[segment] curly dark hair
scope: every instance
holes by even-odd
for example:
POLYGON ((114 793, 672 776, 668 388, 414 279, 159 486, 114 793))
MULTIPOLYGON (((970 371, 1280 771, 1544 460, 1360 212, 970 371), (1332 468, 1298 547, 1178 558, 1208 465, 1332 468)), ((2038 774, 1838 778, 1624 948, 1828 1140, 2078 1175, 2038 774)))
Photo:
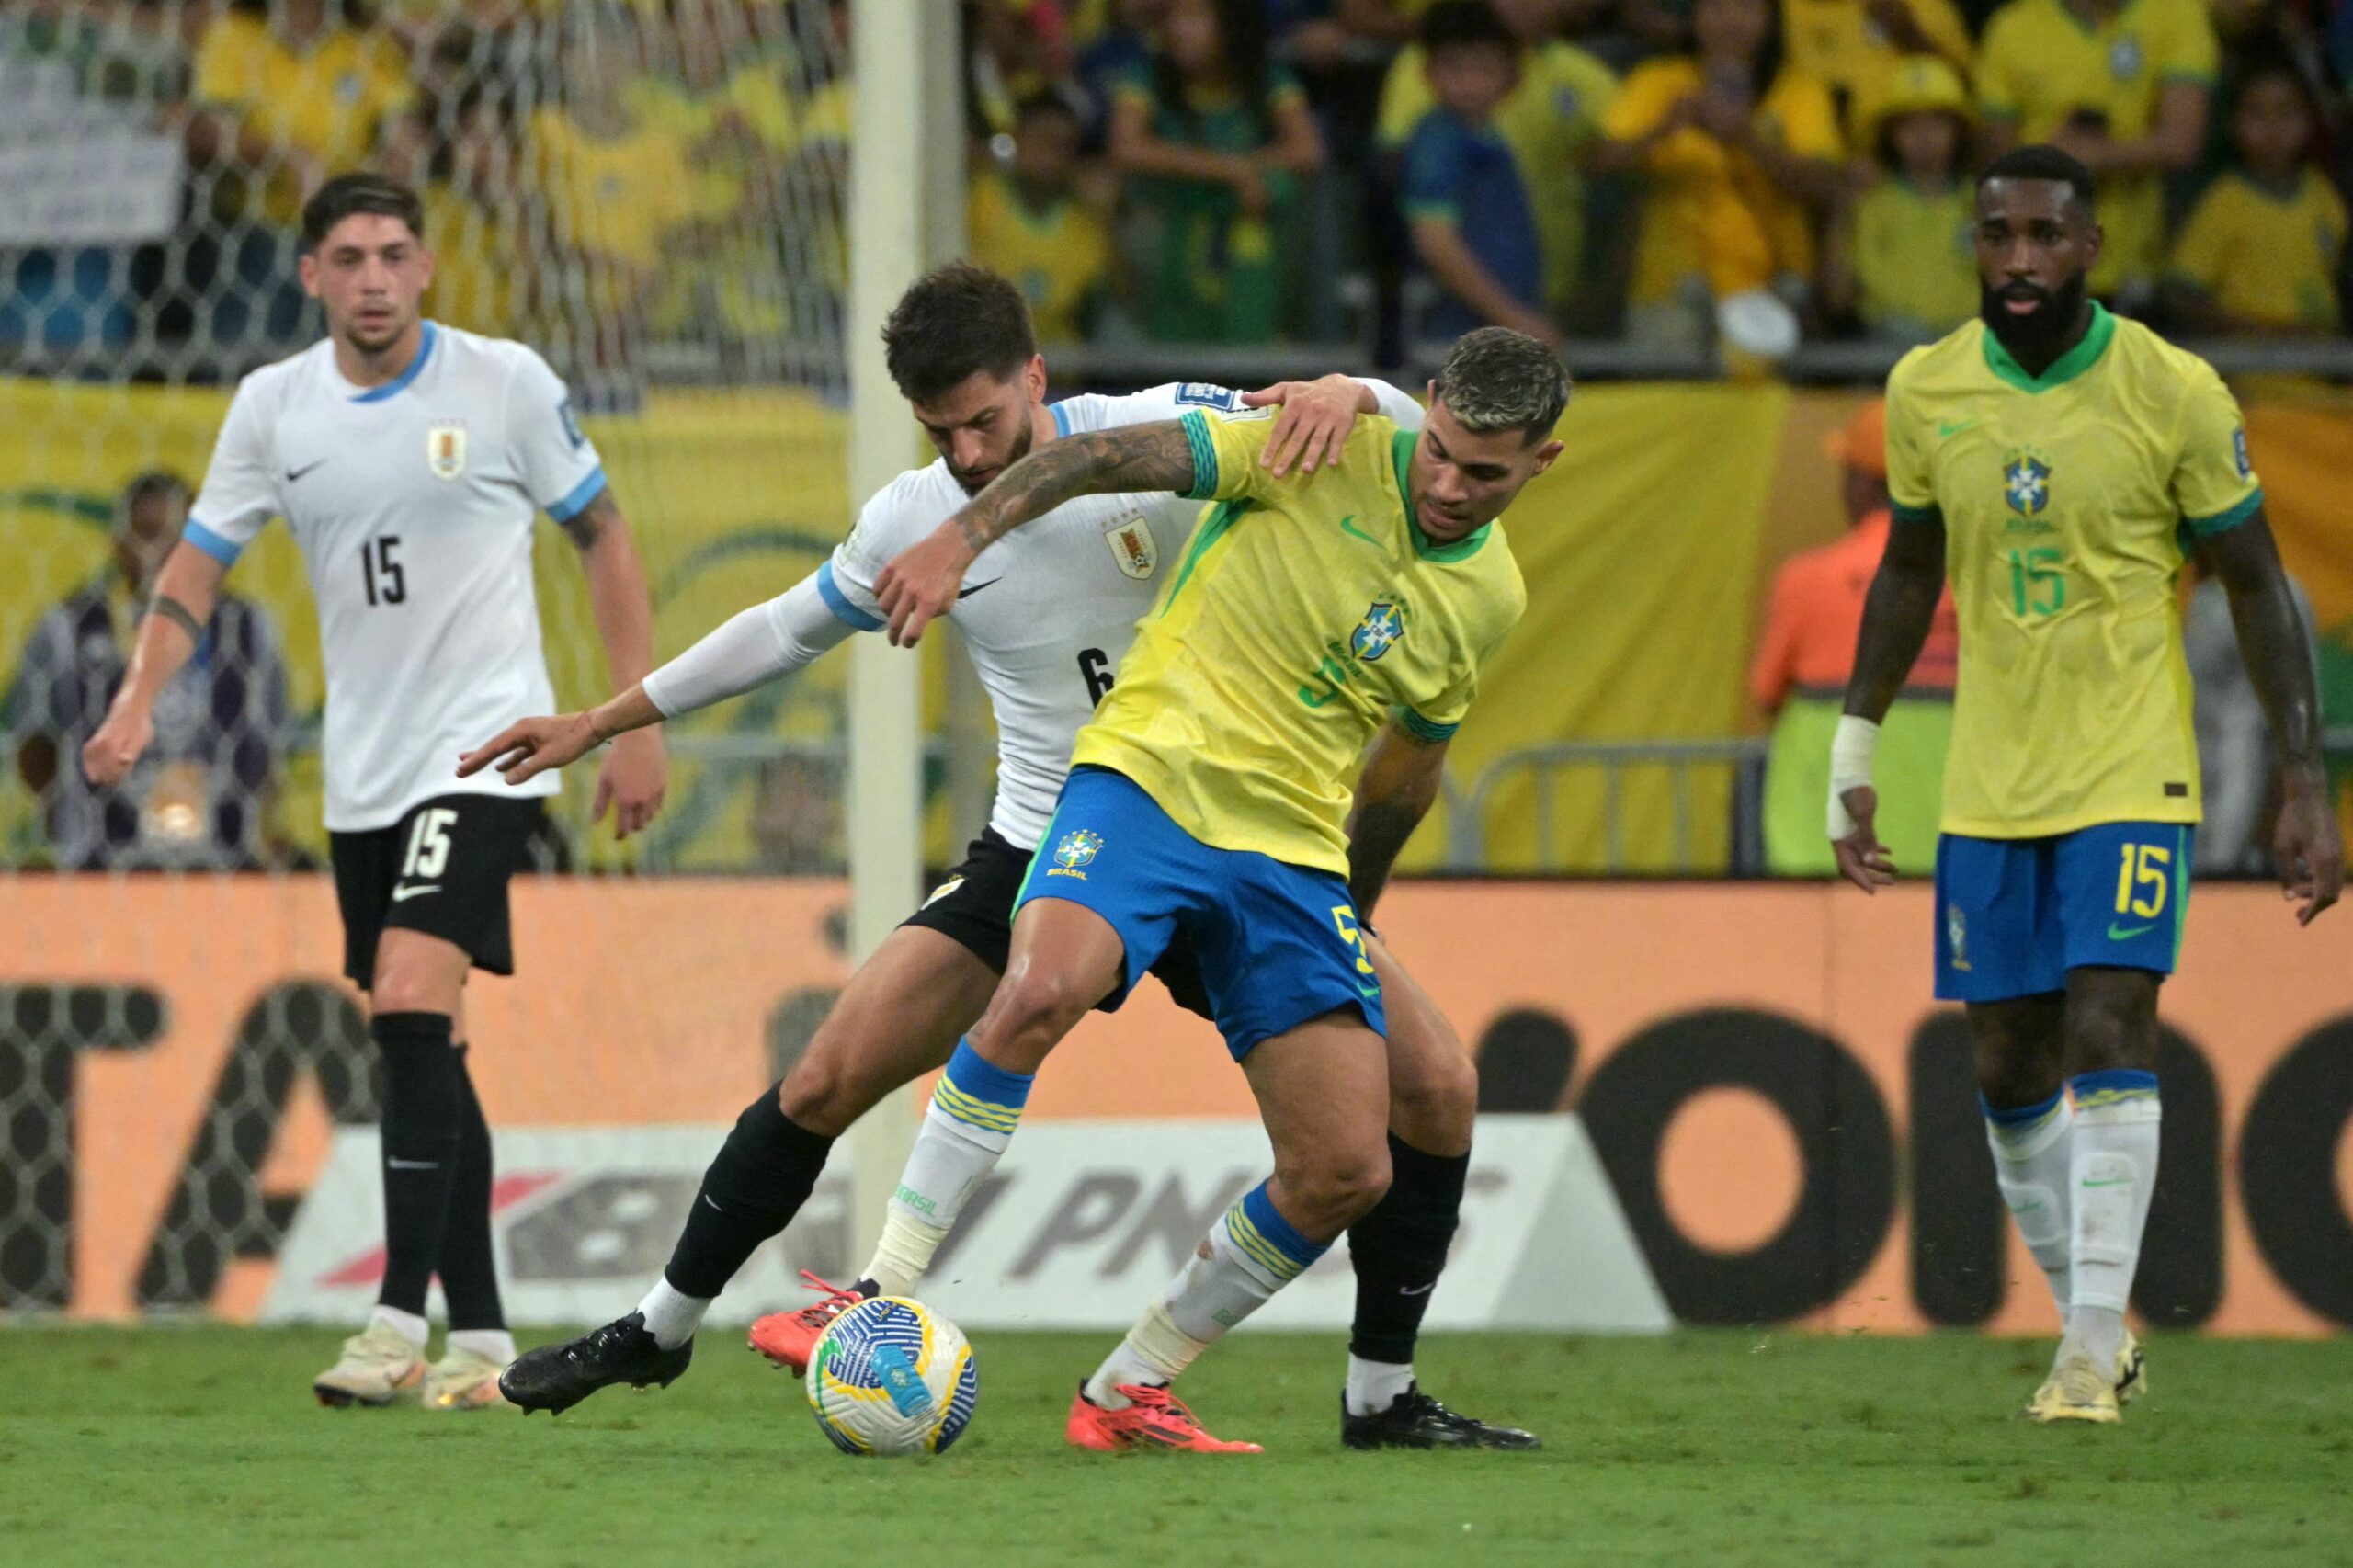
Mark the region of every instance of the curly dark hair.
POLYGON ((1550 436, 1564 413, 1571 395, 1571 380, 1560 356, 1533 336, 1501 326, 1487 326, 1467 333, 1449 348, 1436 379, 1435 396, 1464 428, 1478 434, 1517 429, 1529 446, 1550 436))
POLYGON ((1026 298, 1015 284, 989 269, 960 260, 935 269, 910 287, 891 312, 882 329, 887 369, 901 394, 915 403, 935 400, 980 370, 1002 380, 1012 378, 1038 351, 1026 298))

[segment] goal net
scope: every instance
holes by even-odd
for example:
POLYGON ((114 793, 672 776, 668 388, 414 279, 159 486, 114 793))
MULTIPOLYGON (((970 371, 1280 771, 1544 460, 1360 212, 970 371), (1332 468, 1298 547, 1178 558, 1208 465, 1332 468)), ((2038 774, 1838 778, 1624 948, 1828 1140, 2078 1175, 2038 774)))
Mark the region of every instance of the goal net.
MULTIPOLYGON (((313 341, 322 323, 297 283, 295 221, 303 196, 331 173, 373 165, 419 186, 438 270, 426 312, 442 324, 532 343, 566 376, 646 562, 662 655, 813 570, 847 528, 846 218, 849 6, 823 0, 155 0, 142 5, 10 6, 0 28, 0 642, 8 752, 0 812, 0 1312, 327 1314, 372 1295, 374 1093, 360 998, 345 981, 321 809, 317 620, 292 540, 269 529, 226 581, 239 605, 159 705, 157 745, 120 792, 93 791, 76 762, 129 652, 142 577, 178 528, 238 376, 313 341), (351 1187, 347 1256, 287 1251, 301 1198, 351 1187)), ((568 1315, 585 1281, 646 1278, 659 1266, 710 1142, 658 1131, 726 1120, 801 1045, 842 976, 844 659, 672 726, 669 805, 649 834, 621 845, 586 821, 594 766, 574 767, 516 900, 517 977, 470 985, 471 1068, 502 1140, 501 1205, 549 1205, 506 1235, 517 1316, 568 1315), (562 1185, 589 1128, 622 1178, 562 1185)), ((564 706, 604 696, 608 678, 575 551, 542 526, 535 562, 547 657, 564 706)), ((797 1262, 835 1263, 840 1203, 820 1201, 799 1232, 797 1262)))

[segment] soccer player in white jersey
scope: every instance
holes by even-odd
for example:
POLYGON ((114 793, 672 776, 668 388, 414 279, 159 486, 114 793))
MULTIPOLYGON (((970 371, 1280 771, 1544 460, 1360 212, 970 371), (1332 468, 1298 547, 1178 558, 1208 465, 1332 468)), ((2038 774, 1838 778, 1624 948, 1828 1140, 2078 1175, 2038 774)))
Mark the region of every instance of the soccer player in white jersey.
MULTIPOLYGON (((575 1340, 527 1351, 501 1381, 513 1403, 559 1412, 611 1383, 668 1383, 686 1369, 701 1314, 756 1247, 787 1225, 812 1191, 834 1140, 890 1091, 942 1064, 984 1008, 1006 961, 1014 898, 1060 793, 1076 733, 1091 717, 1166 572, 1176 570, 1199 507, 1171 496, 1108 495, 1074 501, 1005 540, 952 610, 991 699, 1000 733, 999 786, 990 825, 955 872, 861 967, 783 1083, 747 1107, 710 1166, 668 1267, 637 1312, 575 1340)), ((891 373, 942 458, 899 478, 868 503, 850 536, 812 578, 738 616, 642 683, 591 711, 524 721, 468 756, 468 771, 499 762, 517 782, 581 756, 612 735, 708 705, 801 667, 855 631, 881 627, 874 574, 1037 444, 1078 432, 1169 419, 1194 406, 1233 412, 1246 403, 1285 403, 1270 463, 1333 461, 1358 413, 1377 413, 1418 428, 1422 410, 1396 389, 1335 377, 1244 396, 1199 382, 1166 386, 1123 399, 1083 396, 1047 405, 1045 371, 1019 290, 986 270, 958 263, 918 281, 896 306, 885 331, 891 373)), ((1453 1413, 1414 1385, 1413 1346, 1457 1222, 1475 1109, 1476 1071, 1436 1006, 1376 939, 1368 942, 1389 1003, 1393 1185, 1387 1199, 1349 1231, 1359 1294, 1343 1411, 1343 1438, 1354 1447, 1535 1447, 1534 1437, 1453 1413)), ((1354 827, 1357 906, 1369 908, 1404 840, 1436 795, 1436 772, 1379 744, 1369 756, 1354 827)), ((858 1292, 829 1290, 825 1301, 755 1324, 754 1346, 799 1371, 818 1335, 858 1292)), ((1207 1017, 1208 1003, 1188 949, 1154 967, 1177 1001, 1207 1017)))
MULTIPOLYGON (((379 176, 354 173, 329 181, 304 208, 301 282, 324 309, 329 336, 300 354, 250 374, 239 384, 184 535, 165 566, 124 681, 83 760, 94 782, 113 782, 150 743, 154 698, 200 642, 224 573, 273 515, 284 517, 301 550, 318 609, 327 685, 324 727, 325 808, 349 976, 371 995, 370 1034, 383 1055, 382 1159, 387 1261, 379 1306, 313 1389, 323 1403, 380 1405, 419 1392, 429 1409, 497 1404, 496 1375, 515 1354, 503 1317, 490 1231, 491 1150, 487 1123, 467 1071, 463 988, 470 968, 513 972, 507 887, 559 782, 548 772, 517 791, 450 778, 450 759, 485 731, 552 705, 532 579, 535 514, 544 508, 580 547, 599 632, 615 682, 634 682, 651 665, 651 600, 627 525, 556 373, 529 347, 437 326, 419 309, 434 271, 415 193, 379 176), (427 1283, 439 1275, 450 1328, 443 1356, 426 1365, 427 1283)), ((667 768, 658 730, 647 728, 614 747, 598 777, 593 816, 613 806, 624 835, 647 823, 662 802, 667 768)))

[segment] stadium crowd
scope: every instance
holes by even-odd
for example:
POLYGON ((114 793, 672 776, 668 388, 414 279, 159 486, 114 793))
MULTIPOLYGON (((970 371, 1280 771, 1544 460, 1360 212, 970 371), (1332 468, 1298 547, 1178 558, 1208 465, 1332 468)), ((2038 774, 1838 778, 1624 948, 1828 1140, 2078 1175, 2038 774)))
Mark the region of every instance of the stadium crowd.
MULTIPOLYGON (((1985 155, 2027 139, 2059 142, 2100 176, 2109 242, 2096 285, 2117 308, 2201 334, 2335 335, 2342 325, 2353 6, 2288 0, 966 0, 973 255, 1022 281, 1049 340, 1256 343, 1363 337, 1396 348, 1497 321, 1549 337, 1620 335, 1673 348, 1847 336, 1923 342, 1974 312, 1967 175, 1985 155)), ((542 341, 580 366, 631 367, 664 340, 729 346, 754 364, 837 363, 850 6, 834 0, 0 0, 0 70, 21 113, 0 148, 28 189, 0 237, 0 343, 31 356, 153 358, 176 379, 227 375, 305 336, 290 226, 301 199, 332 170, 369 163, 427 184, 442 320, 542 341), (92 171, 53 152, 60 117, 176 162, 176 212, 91 223, 92 171)))

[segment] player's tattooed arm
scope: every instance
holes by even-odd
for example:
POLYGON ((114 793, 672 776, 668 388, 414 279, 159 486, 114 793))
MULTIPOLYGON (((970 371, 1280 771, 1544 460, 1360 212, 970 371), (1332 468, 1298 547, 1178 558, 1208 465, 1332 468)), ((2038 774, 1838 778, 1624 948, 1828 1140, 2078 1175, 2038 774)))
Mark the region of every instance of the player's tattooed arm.
POLYGON ((1072 435, 1037 449, 994 481, 956 515, 956 526, 975 554, 1012 529, 1081 494, 1190 490, 1195 480, 1191 447, 1181 422, 1168 421, 1072 435))
POLYGON ((2252 517, 2200 542, 2200 554, 2229 597, 2242 658, 2265 710, 2282 764, 2282 801, 2275 834, 2274 855, 2287 896, 2300 902, 2299 921, 2307 924, 2339 897, 2344 876, 2344 848, 2322 756, 2320 708, 2315 687, 2311 635, 2285 574, 2266 515, 2259 508, 2252 517))
POLYGON ((1945 530, 1941 521, 1904 521, 1892 528, 1885 551, 1869 588, 1854 664, 1844 702, 1844 713, 1879 723, 1901 691, 1926 642, 1944 585, 1945 530))
POLYGON ((1401 851, 1439 796, 1448 741, 1423 741, 1394 719, 1377 733, 1362 766, 1347 823, 1350 894, 1359 921, 1369 920, 1401 851))
POLYGON ((625 526, 625 520, 611 488, 608 484, 586 505, 560 525, 576 547, 585 551, 591 550, 614 526, 625 526))
POLYGON ((887 620, 889 641, 899 646, 915 646, 926 625, 953 606, 966 568, 982 551, 1012 529, 1081 494, 1192 490, 1195 480, 1190 443, 1182 423, 1171 421, 1074 434, 1034 450, 1011 467, 938 528, 890 562, 875 578, 874 595, 887 620))

